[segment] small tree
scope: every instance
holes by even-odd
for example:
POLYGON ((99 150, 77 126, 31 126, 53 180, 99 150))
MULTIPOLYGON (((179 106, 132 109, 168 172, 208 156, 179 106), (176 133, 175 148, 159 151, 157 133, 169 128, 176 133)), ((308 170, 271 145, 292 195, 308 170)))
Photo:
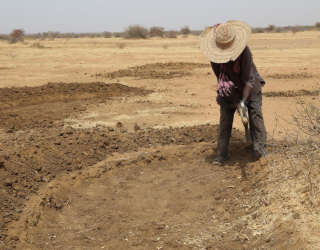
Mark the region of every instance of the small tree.
POLYGON ((182 29, 181 27, 180 34, 184 35, 188 35, 192 32, 191 31, 188 26, 184 26, 182 29))
POLYGON ((266 31, 270 32, 274 32, 276 28, 275 25, 269 25, 266 29, 266 31))
POLYGON ((141 26, 137 25, 133 25, 128 27, 125 32, 125 38, 129 38, 146 39, 148 36, 148 30, 145 28, 141 26))
POLYGON ((112 37, 112 33, 107 31, 103 32, 103 37, 106 38, 111 38, 112 37))
POLYGON ((11 43, 15 43, 19 41, 23 42, 24 40, 24 30, 20 29, 17 29, 13 30, 10 34, 10 38, 9 42, 11 43))
POLYGON ((315 25, 316 28, 319 29, 320 29, 320 22, 316 22, 315 25))
POLYGON ((294 34, 300 31, 298 26, 294 26, 291 28, 291 32, 294 34))
POLYGON ((158 27, 154 26, 156 27, 151 27, 149 33, 150 37, 163 37, 164 35, 164 28, 160 27, 158 27))

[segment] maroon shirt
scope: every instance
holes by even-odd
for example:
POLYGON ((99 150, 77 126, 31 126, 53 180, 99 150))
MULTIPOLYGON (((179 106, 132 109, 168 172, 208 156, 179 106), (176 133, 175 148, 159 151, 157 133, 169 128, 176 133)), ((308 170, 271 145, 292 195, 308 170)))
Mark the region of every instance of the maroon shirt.
MULTIPOLYGON (((249 98, 254 95, 260 92, 262 86, 266 83, 259 74, 253 61, 252 54, 249 48, 250 47, 246 47, 239 57, 238 57, 236 61, 232 61, 222 64, 218 64, 211 61, 211 66, 218 80, 220 73, 223 73, 235 84, 236 88, 232 92, 230 96, 226 98, 227 102, 231 102, 236 103, 242 99, 242 92, 245 85, 250 86, 251 90, 249 98)), ((217 98, 222 98, 221 96, 217 98)))

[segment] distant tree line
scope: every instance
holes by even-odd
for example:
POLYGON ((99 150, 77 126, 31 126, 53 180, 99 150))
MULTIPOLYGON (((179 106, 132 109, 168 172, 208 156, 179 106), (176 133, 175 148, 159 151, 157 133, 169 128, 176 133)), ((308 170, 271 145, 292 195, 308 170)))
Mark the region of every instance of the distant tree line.
MULTIPOLYGON (((43 40, 45 39, 52 40, 58 38, 108 38, 117 37, 129 39, 145 39, 153 37, 168 38, 175 38, 180 35, 184 36, 193 35, 200 35, 201 30, 192 30, 187 26, 182 27, 180 30, 166 30, 162 27, 156 26, 149 28, 149 29, 139 25, 133 25, 128 27, 122 32, 110 32, 108 31, 100 32, 72 33, 64 33, 52 31, 30 34, 25 34, 25 31, 21 29, 17 29, 13 30, 10 34, 0 34, 0 40, 6 40, 10 43, 23 42, 25 37, 26 38, 43 40)), ((316 22, 315 25, 311 26, 296 25, 294 26, 281 26, 270 25, 266 27, 260 28, 253 28, 253 33, 268 33, 292 32, 294 33, 302 31, 319 30, 320 32, 320 22, 316 22)))
POLYGON ((286 26, 276 26, 271 24, 266 27, 262 28, 261 27, 255 28, 252 29, 253 33, 272 33, 291 32, 295 33, 298 32, 306 31, 319 30, 320 32, 320 22, 316 22, 315 25, 311 26, 312 25, 304 25, 286 26))
POLYGON ((12 43, 21 42, 26 38, 43 40, 45 39, 52 40, 58 38, 105 38, 118 37, 130 39, 130 38, 141 39, 146 39, 152 37, 171 38, 175 38, 179 35, 183 35, 186 36, 191 34, 194 35, 199 35, 201 31, 197 31, 191 30, 188 26, 184 26, 180 31, 170 30, 166 31, 164 28, 156 26, 152 27, 149 29, 139 25, 132 25, 127 28, 122 32, 111 32, 107 31, 101 32, 72 33, 64 33, 52 31, 46 32, 37 33, 29 34, 25 34, 24 30, 20 29, 15 29, 9 34, 0 34, 0 40, 6 40, 12 43))

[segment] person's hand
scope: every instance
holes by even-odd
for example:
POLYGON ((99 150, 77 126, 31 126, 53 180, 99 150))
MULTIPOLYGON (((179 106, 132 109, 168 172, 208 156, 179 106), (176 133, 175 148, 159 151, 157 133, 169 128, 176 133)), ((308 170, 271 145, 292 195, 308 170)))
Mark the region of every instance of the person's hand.
POLYGON ((239 103, 237 108, 241 118, 243 124, 246 125, 248 124, 247 108, 247 107, 244 100, 241 100, 240 103, 239 103))
POLYGON ((242 109, 246 109, 246 106, 244 100, 241 100, 240 104, 239 104, 242 109))

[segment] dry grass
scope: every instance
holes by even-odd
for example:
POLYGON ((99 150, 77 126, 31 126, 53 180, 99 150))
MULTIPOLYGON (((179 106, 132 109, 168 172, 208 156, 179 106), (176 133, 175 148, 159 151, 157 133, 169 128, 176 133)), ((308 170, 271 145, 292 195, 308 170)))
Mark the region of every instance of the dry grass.
POLYGON ((35 43, 32 43, 30 47, 32 48, 36 48, 41 49, 45 48, 45 47, 42 43, 38 42, 33 42, 35 43))
POLYGON ((295 123, 299 129, 300 130, 304 133, 308 135, 314 137, 315 135, 315 140, 320 134, 320 109, 314 105, 312 104, 305 105, 301 104, 303 105, 298 106, 296 114, 293 117, 295 123))
POLYGON ((127 45, 126 43, 122 42, 118 43, 116 43, 116 47, 120 49, 124 49, 127 45))

